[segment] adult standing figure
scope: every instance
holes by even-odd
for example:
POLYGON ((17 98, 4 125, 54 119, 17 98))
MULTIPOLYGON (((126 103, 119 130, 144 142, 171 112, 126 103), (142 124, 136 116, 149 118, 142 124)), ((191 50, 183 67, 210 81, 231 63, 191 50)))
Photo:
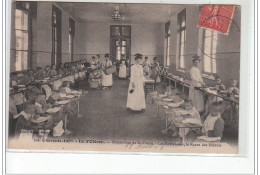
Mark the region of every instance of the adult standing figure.
POLYGON ((131 74, 129 87, 128 92, 127 105, 127 109, 131 110, 132 111, 141 111, 141 112, 145 111, 146 107, 144 89, 144 83, 143 68, 141 64, 142 56, 141 54, 135 54, 135 63, 131 68, 131 74))
POLYGON ((110 61, 110 56, 107 52, 105 55, 105 59, 102 63, 102 83, 103 89, 108 89, 112 87, 113 83, 113 79, 112 74, 106 75, 104 72, 104 70, 112 66, 113 66, 111 59, 110 61))
POLYGON ((149 77, 150 75, 150 63, 147 56, 146 58, 145 56, 145 59, 143 63, 143 68, 145 76, 149 77))
POLYGON ((160 75, 159 74, 161 69, 159 65, 159 62, 157 61, 157 57, 154 57, 153 60, 154 61, 151 72, 151 76, 150 77, 155 80, 156 83, 160 83, 160 75))
POLYGON ((198 56, 193 56, 192 59, 193 65, 191 69, 190 68, 191 82, 189 90, 189 99, 191 99, 195 107, 198 111, 198 112, 202 113, 204 110, 204 99, 203 94, 200 90, 196 90, 195 87, 201 87, 206 85, 203 82, 203 81, 199 67, 200 59, 200 57, 198 56))

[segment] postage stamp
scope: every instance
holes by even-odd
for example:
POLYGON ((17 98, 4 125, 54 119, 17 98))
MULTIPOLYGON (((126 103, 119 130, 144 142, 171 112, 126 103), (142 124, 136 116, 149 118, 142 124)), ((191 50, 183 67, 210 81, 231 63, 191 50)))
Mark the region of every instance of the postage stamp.
POLYGON ((227 34, 229 31, 235 8, 235 6, 233 5, 203 5, 201 11, 200 18, 199 16, 198 26, 200 27, 204 27, 210 29, 215 30, 224 34, 227 34))

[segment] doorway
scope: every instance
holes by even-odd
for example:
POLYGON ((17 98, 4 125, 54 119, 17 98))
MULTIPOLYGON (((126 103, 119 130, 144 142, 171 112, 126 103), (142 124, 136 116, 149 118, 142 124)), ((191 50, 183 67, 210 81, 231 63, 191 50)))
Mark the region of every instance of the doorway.
POLYGON ((116 64, 117 70, 118 71, 119 71, 119 67, 121 63, 122 59, 126 61, 127 73, 128 76, 130 74, 131 56, 131 26, 127 25, 111 25, 110 28, 110 45, 111 61, 116 64))

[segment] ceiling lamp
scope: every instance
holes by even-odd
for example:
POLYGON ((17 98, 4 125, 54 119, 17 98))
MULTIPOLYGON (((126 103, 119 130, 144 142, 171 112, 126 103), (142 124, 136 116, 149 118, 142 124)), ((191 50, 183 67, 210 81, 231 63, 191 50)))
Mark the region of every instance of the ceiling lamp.
POLYGON ((113 20, 116 21, 120 21, 121 19, 121 15, 119 13, 119 5, 115 5, 114 8, 114 14, 112 16, 113 20))

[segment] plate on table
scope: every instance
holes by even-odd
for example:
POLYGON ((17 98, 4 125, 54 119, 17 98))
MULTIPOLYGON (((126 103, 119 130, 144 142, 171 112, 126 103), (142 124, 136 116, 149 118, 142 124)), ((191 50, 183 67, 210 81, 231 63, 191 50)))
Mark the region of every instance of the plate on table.
POLYGON ((164 98, 163 100, 167 102, 170 102, 174 100, 171 98, 164 98))
POLYGON ((25 88, 25 85, 17 85, 17 87, 21 88, 25 88))
POLYGON ((239 97, 239 95, 234 95, 234 98, 238 99, 239 97))
POLYGON ((164 94, 160 94, 159 97, 160 98, 164 98, 168 96, 164 94))
POLYGON ((51 118, 51 116, 48 116, 44 117, 40 117, 36 119, 32 118, 31 121, 31 122, 36 123, 41 123, 51 118))
POLYGON ((62 109, 59 107, 53 107, 55 108, 51 108, 46 111, 48 113, 55 113, 59 111, 60 110, 62 109))
POLYGON ((63 105, 69 103, 71 101, 67 100, 62 100, 64 101, 57 101, 55 104, 63 105))
POLYGON ((171 107, 175 108, 180 106, 180 104, 178 103, 169 103, 168 106, 171 107))
POLYGON ((70 99, 76 97, 73 95, 67 95, 63 98, 69 98, 70 99))

